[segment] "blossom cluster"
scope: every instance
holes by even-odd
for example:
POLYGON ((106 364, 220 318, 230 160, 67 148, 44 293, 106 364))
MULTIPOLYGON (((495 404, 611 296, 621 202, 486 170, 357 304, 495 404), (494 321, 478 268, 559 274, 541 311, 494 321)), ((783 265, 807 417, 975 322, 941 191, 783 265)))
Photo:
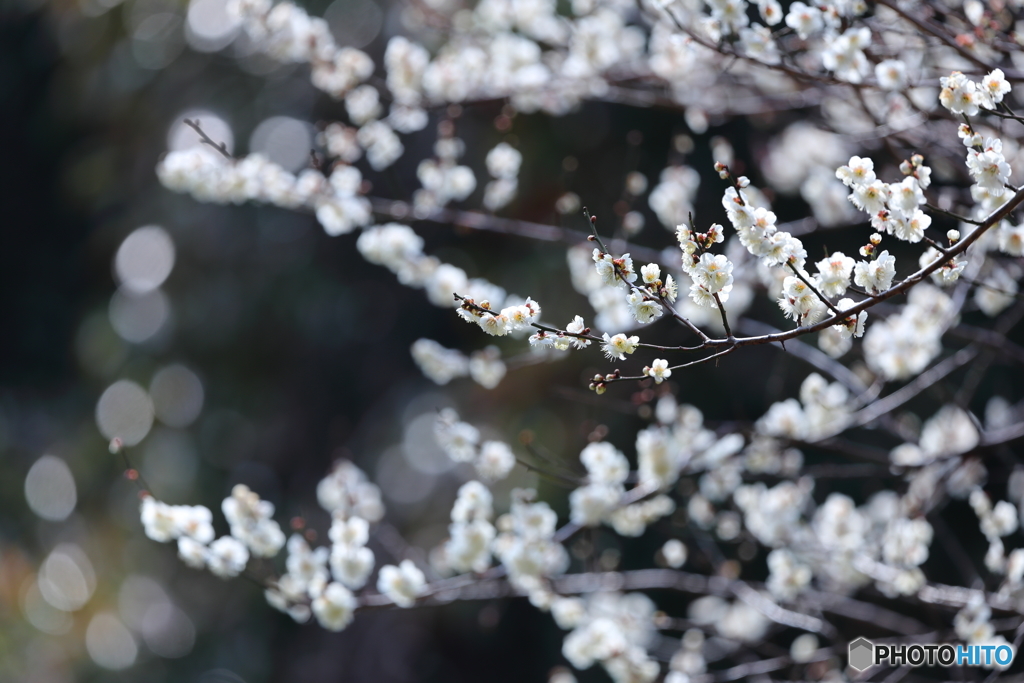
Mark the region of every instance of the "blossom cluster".
POLYGON ((357 167, 338 163, 328 176, 316 169, 305 169, 296 176, 260 154, 253 154, 239 160, 228 159, 206 148, 194 147, 188 149, 169 152, 157 166, 157 175, 163 184, 174 191, 187 192, 199 200, 220 203, 242 203, 246 201, 257 201, 293 209, 305 207, 315 211, 318 220, 329 235, 347 234, 357 227, 368 225, 372 218, 369 201, 359 193, 363 177, 357 167))
MULTIPOLYGON (((433 433, 461 481, 447 521, 447 535, 422 567, 409 558, 380 568, 369 541, 384 513, 380 492, 352 463, 342 463, 318 485, 318 500, 331 515, 330 546, 311 547, 312 534, 284 536, 271 505, 240 485, 222 505, 232 533, 215 540, 209 509, 142 501, 142 520, 150 538, 176 542, 184 562, 228 578, 244 571, 250 556, 272 558, 286 546, 285 571, 267 585, 267 602, 296 619, 342 630, 366 601, 409 608, 441 590, 426 578, 503 579, 568 632, 561 653, 578 670, 600 664, 614 680, 683 683, 707 671, 705 633, 731 651, 764 638, 772 621, 793 627, 821 591, 851 596, 867 585, 889 598, 924 599, 930 586, 923 571, 937 538, 931 514, 945 498, 966 499, 988 544, 985 567, 1001 581, 999 596, 1024 599, 1024 547, 1006 552, 1024 505, 1024 478, 1017 473, 1005 500, 991 502, 983 459, 967 456, 988 443, 984 433, 1012 424, 1017 408, 996 406, 984 427, 965 405, 944 405, 924 420, 894 404, 918 389, 912 383, 877 402, 887 383, 919 377, 943 353, 943 339, 974 306, 993 318, 1013 304, 1024 269, 1008 258, 1024 255, 1024 226, 988 217, 1014 198, 1010 163, 1020 163, 1018 144, 968 118, 987 111, 1015 118, 1005 100, 1011 85, 999 68, 976 83, 959 71, 941 79, 938 98, 926 76, 934 64, 959 59, 951 45, 934 46, 889 28, 906 8, 849 1, 818 3, 730 0, 696 3, 630 3, 484 0, 467 10, 439 0, 415 11, 454 11, 440 42, 390 37, 379 78, 365 53, 335 45, 324 23, 286 1, 236 0, 232 8, 260 49, 278 61, 309 63, 315 86, 343 101, 346 120, 325 125, 318 140, 328 160, 294 174, 256 154, 235 161, 206 148, 170 152, 157 168, 164 185, 210 202, 254 201, 312 210, 331 236, 362 229, 355 243, 360 254, 487 334, 539 350, 599 349, 609 362, 644 364, 642 373, 597 375, 590 387, 603 394, 612 381, 638 381, 636 400, 645 423, 627 450, 596 429, 567 467, 546 473, 569 485, 567 524, 535 488, 513 488, 506 501, 491 490, 510 485, 518 458, 512 446, 446 409, 439 412, 433 433), (432 145, 413 165, 420 188, 411 196, 411 219, 443 216, 449 203, 474 201, 480 169, 487 169, 478 220, 493 220, 518 194, 523 157, 512 134, 496 144, 454 134, 462 103, 508 100, 494 126, 505 133, 516 112, 567 113, 585 99, 644 98, 660 87, 685 109, 683 120, 699 141, 709 125, 744 106, 743 92, 766 94, 759 107, 814 106, 831 132, 802 121, 768 145, 764 191, 730 170, 735 154, 727 140, 711 139, 727 226, 692 218, 701 173, 681 162, 697 143, 688 134, 673 137, 671 155, 647 197, 647 206, 679 245, 634 263, 641 246, 620 246, 640 232, 645 220, 633 203, 648 192, 647 175, 628 172, 612 252, 597 234, 567 252, 573 288, 586 296, 595 316, 573 315, 563 330, 541 323, 541 306, 425 253, 423 239, 405 223, 374 224, 359 162, 383 171, 408 152, 400 136, 426 130, 431 117, 443 111, 432 145), (649 596, 592 589, 580 598, 569 589, 573 562, 591 557, 572 535, 637 537, 678 526, 701 541, 695 546, 738 599, 704 595, 687 606, 688 628, 664 673, 652 651, 661 616, 649 596), (791 341, 796 350, 782 349, 815 366, 794 397, 782 397, 748 421, 706 423, 700 409, 676 403, 673 384, 688 387, 684 368, 746 346, 791 341), (902 484, 857 501, 804 469, 804 449, 827 450, 859 426, 876 426, 880 466, 902 484), (927 151, 936 176, 921 154, 891 167, 854 146, 893 130, 923 144, 938 125, 915 137, 916 124, 946 115, 956 115, 967 164, 953 169, 937 144, 927 151), (816 261, 795 224, 781 224, 772 206, 776 195, 800 192, 820 225, 864 231, 859 256, 830 248, 816 261), (745 316, 756 291, 768 294, 773 316, 793 328, 761 334, 744 332, 743 325, 769 325, 745 316), (716 558, 716 544, 736 544, 741 561, 763 556, 768 578, 753 588, 739 578, 740 561, 716 558), (631 330, 679 322, 693 346, 656 346, 631 330), (970 215, 937 240, 938 215, 970 196, 970 215), (919 248, 918 273, 897 278, 897 256, 919 248), (673 366, 669 358, 638 359, 648 350, 708 354, 673 366), (819 322, 818 351, 793 340, 819 322), (835 362, 864 339, 850 368, 835 362), (817 89, 794 88, 792 77, 824 84, 817 89), (963 194, 948 192, 959 170, 965 180, 963 194), (721 55, 738 59, 724 74, 721 55), (883 424, 877 406, 895 414, 883 424)), ((468 355, 423 337, 412 344, 411 354, 426 376, 441 386, 466 375, 490 390, 513 368, 494 345, 468 355)), ((952 619, 958 636, 972 643, 999 643, 984 595, 978 594, 952 619)), ((988 10, 966 2, 963 15, 978 29, 954 40, 972 41, 998 21, 988 10)), ((673 572, 688 563, 687 545, 670 537, 656 557, 673 572)), ((792 642, 791 659, 800 664, 816 657, 818 637, 806 633, 792 642)), ((579 196, 567 191, 555 208, 565 215, 579 209, 579 196)), ((602 555, 602 570, 617 567, 602 555)))

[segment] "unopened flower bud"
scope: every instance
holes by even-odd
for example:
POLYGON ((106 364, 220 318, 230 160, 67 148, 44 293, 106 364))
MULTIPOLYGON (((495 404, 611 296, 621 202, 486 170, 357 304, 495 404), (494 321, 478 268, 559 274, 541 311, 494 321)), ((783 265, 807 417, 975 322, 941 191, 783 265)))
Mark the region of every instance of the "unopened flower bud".
POLYGON ((959 241, 961 236, 959 231, 955 229, 952 229, 947 232, 947 237, 951 244, 954 244, 959 241))
POLYGON ((109 450, 111 454, 116 454, 120 452, 123 446, 123 440, 119 437, 114 437, 110 442, 109 446, 109 450))
POLYGON ((875 246, 879 245, 882 240, 882 236, 878 233, 873 233, 869 238, 870 243, 875 246))
POLYGON ((749 187, 751 181, 745 176, 741 176, 736 179, 736 185, 741 188, 749 187))

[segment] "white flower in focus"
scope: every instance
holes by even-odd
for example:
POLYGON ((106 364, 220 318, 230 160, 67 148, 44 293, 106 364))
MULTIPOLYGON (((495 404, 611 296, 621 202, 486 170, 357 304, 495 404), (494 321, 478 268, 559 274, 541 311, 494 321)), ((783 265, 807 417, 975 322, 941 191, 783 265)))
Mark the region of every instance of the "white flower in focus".
POLYGON ((836 177, 849 187, 872 184, 877 179, 874 170, 873 160, 869 158, 863 158, 856 156, 850 158, 848 165, 842 166, 836 171, 836 177))
POLYGON ((983 78, 981 85, 981 91, 987 96, 987 100, 984 105, 987 108, 994 109, 996 104, 1001 103, 1004 95, 1010 92, 1012 86, 1007 82, 1001 69, 995 69, 983 78))
POLYGON ((925 198, 917 178, 913 176, 906 176, 903 181, 889 185, 890 194, 889 201, 889 208, 905 217, 910 217, 918 210, 918 206, 925 203, 925 198))
MULTIPOLYGON (((831 329, 837 331, 842 339, 847 339, 854 337, 860 337, 864 335, 867 317, 867 311, 862 311, 854 315, 852 315, 843 320, 841 324, 833 325, 831 329)), ((857 304, 852 299, 844 298, 839 301, 835 306, 843 312, 857 304)))
POLYGON ((657 302, 647 297, 640 291, 635 290, 628 295, 627 300, 630 310, 633 316, 639 323, 644 324, 651 322, 661 317, 663 313, 663 307, 657 302))
POLYGON ((644 368, 644 374, 654 379, 656 384, 659 384, 670 377, 673 373, 669 368, 668 361, 664 359, 655 359, 650 366, 644 368))
MULTIPOLYGON (((582 317, 577 315, 566 327, 566 331, 573 334, 583 334, 583 330, 585 330, 586 326, 582 317)), ((591 344, 590 340, 577 337, 573 337, 571 343, 575 348, 580 349, 585 348, 591 344)))
POLYGON ((405 608, 413 606, 417 597, 421 594, 426 584, 425 576, 421 570, 417 568, 411 560, 403 560, 399 566, 386 565, 381 568, 377 584, 377 589, 393 601, 397 606, 405 608))
POLYGON ((856 284, 862 287, 871 294, 877 294, 890 288, 895 274, 895 257, 889 254, 887 250, 883 250, 874 261, 862 261, 857 263, 854 268, 854 280, 856 284))
POLYGON ((507 316, 501 312, 494 314, 482 314, 478 319, 478 326, 486 333, 493 336, 503 336, 507 334, 511 331, 512 326, 507 316))
POLYGON ((1003 154, 1001 141, 997 139, 986 139, 983 150, 979 151, 972 149, 968 150, 967 165, 972 176, 980 187, 998 196, 1005 192, 1005 187, 1009 180, 1011 169, 1003 154))
POLYGON ((733 265, 726 256, 721 254, 715 255, 706 252, 700 258, 694 269, 693 277, 695 283, 710 294, 722 292, 733 284, 733 265))
POLYGON ((597 271, 605 285, 612 286, 626 285, 635 281, 637 277, 631 257, 627 252, 617 259, 610 254, 603 253, 597 248, 593 249, 593 258, 597 271))
POLYGON ((638 336, 632 336, 628 337, 624 334, 620 333, 610 337, 606 332, 603 335, 604 342, 602 346, 602 350, 609 359, 625 360, 625 355, 634 353, 640 340, 638 336))
POLYGON ((821 293, 827 297, 842 296, 850 284, 851 273, 854 267, 854 259, 840 252, 835 252, 829 257, 817 263, 818 275, 817 279, 821 293))
POLYGON ((899 239, 909 242, 914 243, 920 242, 923 238, 926 229, 930 226, 932 221, 931 217, 920 210, 916 210, 908 217, 893 216, 888 222, 888 225, 891 229, 892 234, 899 239))
POLYGON ((890 190, 889 186, 878 179, 872 182, 854 185, 849 198, 856 208, 866 213, 871 217, 886 209, 886 205, 889 199, 890 190))
POLYGON ((787 276, 783 282, 782 295, 778 300, 778 304, 786 316, 801 324, 810 323, 824 312, 824 305, 811 288, 802 280, 794 276, 787 276))
POLYGON ((940 104, 954 114, 961 114, 972 116, 978 114, 979 106, 988 97, 983 93, 978 91, 978 85, 969 79, 962 73, 958 71, 953 71, 950 76, 940 78, 941 91, 939 97, 940 104))

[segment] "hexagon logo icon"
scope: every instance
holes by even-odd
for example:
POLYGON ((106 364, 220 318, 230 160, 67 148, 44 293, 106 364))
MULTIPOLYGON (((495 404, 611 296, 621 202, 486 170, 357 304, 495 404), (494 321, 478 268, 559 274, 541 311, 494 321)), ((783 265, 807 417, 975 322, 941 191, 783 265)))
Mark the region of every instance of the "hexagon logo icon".
POLYGON ((874 657, 874 647, 872 643, 863 637, 861 637, 849 643, 849 647, 848 660, 849 666, 859 672, 863 671, 872 666, 874 657))

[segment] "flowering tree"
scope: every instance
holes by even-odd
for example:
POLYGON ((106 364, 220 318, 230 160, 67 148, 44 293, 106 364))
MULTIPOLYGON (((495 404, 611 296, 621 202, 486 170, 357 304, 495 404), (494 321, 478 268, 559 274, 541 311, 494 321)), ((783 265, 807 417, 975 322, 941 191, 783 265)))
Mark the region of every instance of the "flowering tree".
MULTIPOLYGON (((579 452, 551 454, 527 435, 517 444, 447 407, 436 415, 435 440, 466 477, 452 503, 447 541, 419 551, 401 542, 391 558, 378 557, 367 543, 389 527, 381 490, 353 462, 341 461, 317 486, 316 500, 332 517, 324 546, 302 519, 292 520, 290 538, 260 493, 238 484, 221 506, 231 533, 215 538, 212 512, 202 505, 171 505, 143 483, 142 524, 153 541, 176 543, 182 562, 225 578, 247 575, 263 585, 268 603, 294 619, 341 631, 364 610, 523 596, 567 631, 561 653, 575 671, 601 665, 614 681, 719 681, 772 675, 843 678, 847 642, 868 631, 896 643, 949 638, 974 644, 1021 643, 1024 547, 1013 548, 1024 491, 1024 473, 1003 447, 1024 435, 1017 395, 977 392, 991 374, 1022 363, 1024 350, 1013 341, 1024 234, 1013 218, 1024 197, 1010 170, 1024 161, 1010 95, 1019 81, 1018 4, 931 0, 803 2, 573 0, 571 7, 541 0, 426 1, 410 3, 409 36, 391 36, 380 60, 335 42, 325 21, 288 2, 233 0, 228 9, 257 53, 287 64, 344 107, 345 120, 323 124, 308 163, 294 172, 258 153, 236 158, 208 121, 184 119, 191 137, 161 158, 156 173, 166 187, 204 202, 265 204, 312 213, 329 236, 358 232, 357 251, 442 310, 479 328, 480 348, 468 354, 423 337, 411 344, 412 358, 440 386, 468 376, 485 390, 498 388, 509 372, 578 354, 601 368, 586 381, 597 404, 628 398, 645 425, 626 434, 594 429, 579 452), (620 200, 610 217, 592 215, 581 205, 604 201, 598 188, 581 187, 551 200, 567 228, 514 218, 520 173, 532 165, 511 133, 527 115, 560 117, 594 100, 671 111, 691 133, 676 135, 674 156, 649 193, 647 176, 624 168, 620 200), (567 279, 544 290, 553 298, 575 288, 591 308, 519 296, 428 253, 417 227, 431 224, 540 240, 552 251, 567 243, 567 279), (743 396, 747 382, 728 363, 760 345, 797 358, 804 369, 798 392, 765 402, 763 414, 705 422, 695 371, 743 396), (592 549, 602 536, 638 537, 657 536, 660 549, 639 569, 596 560, 592 549), (726 137, 700 137, 741 117, 766 122, 763 148, 740 155, 726 137), (557 489, 500 488, 513 471, 523 469, 568 489, 568 517, 557 489), (487 145, 466 145, 458 131, 499 102, 487 145), (408 196, 376 192, 388 172, 413 167, 420 187, 408 196), (950 528, 942 512, 965 498, 978 519, 950 528), (696 141, 709 142, 712 158, 702 167, 683 164, 696 141), (852 479, 881 482, 854 499, 835 483, 852 479), (785 205, 795 220, 780 223, 771 205, 785 205), (648 210, 668 232, 644 226, 648 210), (663 607, 666 591, 689 597, 663 607), (984 542, 984 560, 968 551, 984 542)), ((114 452, 133 440, 108 424, 114 452)))

